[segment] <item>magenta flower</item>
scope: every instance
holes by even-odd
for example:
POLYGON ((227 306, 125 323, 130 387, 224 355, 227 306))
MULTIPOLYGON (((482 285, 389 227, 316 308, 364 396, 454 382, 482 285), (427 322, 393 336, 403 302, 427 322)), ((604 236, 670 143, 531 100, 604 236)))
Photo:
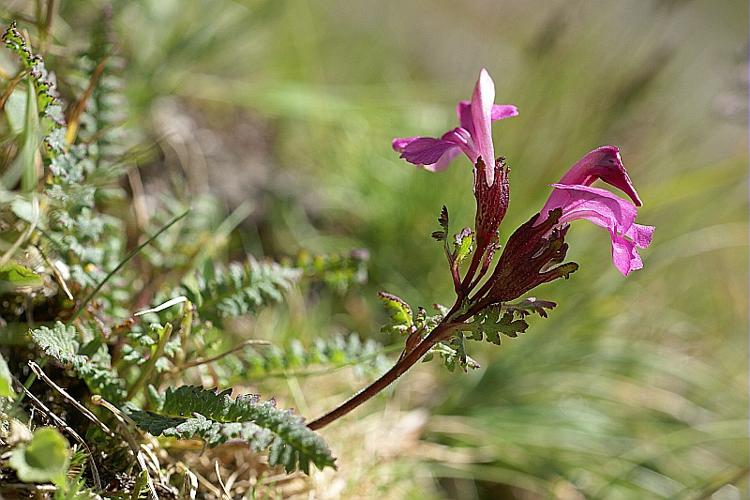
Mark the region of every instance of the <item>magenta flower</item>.
POLYGON ((494 82, 486 70, 482 69, 474 89, 471 101, 459 101, 456 110, 460 126, 443 134, 440 138, 422 137, 397 138, 392 141, 392 146, 395 151, 401 153, 400 157, 411 163, 431 171, 439 171, 445 169, 451 160, 462 151, 463 151, 474 166, 480 156, 485 163, 485 174, 487 185, 491 187, 494 183, 495 171, 495 157, 491 131, 491 122, 518 115, 517 107, 510 105, 494 105, 495 90, 494 82))
POLYGON ((564 225, 575 220, 584 219, 609 230, 612 248, 612 258, 615 266, 624 276, 644 266, 636 248, 647 248, 651 243, 654 227, 636 224, 637 207, 642 204, 623 165, 618 149, 613 146, 604 146, 589 152, 570 169, 554 187, 552 192, 541 212, 544 216, 557 207, 563 210, 558 225, 564 225), (606 190, 590 186, 597 178, 622 190, 632 199, 633 203, 617 196, 606 190))

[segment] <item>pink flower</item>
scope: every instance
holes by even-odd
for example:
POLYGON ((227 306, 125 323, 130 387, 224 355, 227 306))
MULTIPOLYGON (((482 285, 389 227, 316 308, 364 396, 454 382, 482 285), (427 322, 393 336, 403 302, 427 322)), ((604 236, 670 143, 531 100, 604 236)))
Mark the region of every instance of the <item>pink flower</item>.
POLYGON ((392 141, 392 146, 395 151, 401 153, 400 157, 411 163, 431 171, 439 171, 445 169, 453 158, 461 152, 465 153, 474 166, 480 156, 485 163, 485 176, 487 185, 491 187, 494 183, 495 171, 495 157, 491 131, 491 122, 518 115, 516 106, 494 104, 495 91, 494 82, 486 70, 482 69, 472 95, 471 101, 460 101, 456 109, 460 126, 443 134, 440 138, 422 137, 397 138, 392 141))
POLYGON ((651 243, 654 227, 636 224, 637 207, 641 202, 623 165, 618 149, 613 146, 604 146, 588 153, 571 168, 554 187, 552 192, 541 212, 544 218, 552 209, 559 208, 563 210, 558 225, 564 225, 575 220, 584 219, 608 230, 611 238, 613 264, 626 277, 630 272, 644 267, 636 248, 647 248, 651 243), (590 186, 598 179, 624 191, 633 201, 633 203, 617 196, 606 190, 590 186))

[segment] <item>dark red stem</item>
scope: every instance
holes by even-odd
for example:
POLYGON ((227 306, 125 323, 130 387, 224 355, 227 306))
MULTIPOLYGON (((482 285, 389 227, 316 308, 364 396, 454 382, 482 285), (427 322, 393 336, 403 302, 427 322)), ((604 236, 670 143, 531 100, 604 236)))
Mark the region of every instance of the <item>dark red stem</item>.
POLYGON ((387 387, 423 357, 431 347, 448 336, 459 323, 451 323, 447 322, 440 324, 423 340, 395 364, 392 368, 371 384, 331 411, 308 424, 309 429, 317 430, 342 417, 370 399, 387 387))
POLYGON ((475 251, 472 260, 465 276, 461 284, 460 296, 465 297, 470 293, 471 289, 472 280, 480 263, 481 263, 484 252, 475 251))

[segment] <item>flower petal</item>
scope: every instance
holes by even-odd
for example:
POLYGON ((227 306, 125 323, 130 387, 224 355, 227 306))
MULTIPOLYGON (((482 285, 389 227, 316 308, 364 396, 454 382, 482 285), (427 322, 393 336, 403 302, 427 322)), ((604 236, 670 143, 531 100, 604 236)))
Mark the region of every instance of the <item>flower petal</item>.
MULTIPOLYGON (((463 100, 459 102, 457 106, 456 111, 461 127, 473 135, 474 130, 471 109, 471 102, 463 100)), ((491 121, 496 121, 515 116, 519 114, 517 106, 511 105, 503 105, 493 104, 491 112, 491 121)))
POLYGON ((650 245, 655 227, 636 224, 634 221, 637 214, 637 208, 630 202, 602 189, 579 185, 553 184, 554 190, 542 211, 543 216, 559 206, 563 212, 558 223, 563 224, 576 220, 584 219, 609 230, 612 248, 612 259, 615 266, 626 277, 631 271, 644 267, 636 248, 645 248, 650 245))
POLYGON ((641 258, 636 249, 636 243, 616 235, 611 235, 612 247, 612 258, 615 266, 625 277, 633 270, 641 269, 643 265, 641 258))
POLYGON ((563 212, 560 223, 566 223, 574 220, 585 219, 616 232, 617 234, 624 235, 632 229, 637 213, 637 209, 632 203, 615 195, 604 189, 578 185, 553 184, 554 189, 541 213, 545 216, 548 211, 558 207, 562 208, 563 212))
POLYGON ((425 165, 422 167, 426 170, 434 172, 445 170, 453 159, 456 156, 460 154, 460 148, 452 148, 447 150, 434 164, 429 165, 425 165))
POLYGON ((394 138, 392 141, 392 149, 397 152, 401 153, 408 144, 414 141, 420 137, 408 137, 406 138, 394 138))
POLYGON ((647 226, 635 223, 631 227, 624 235, 634 241, 635 245, 641 248, 647 248, 651 243, 655 228, 652 226, 647 226))
POLYGON ((458 149, 457 145, 450 141, 428 137, 419 137, 407 139, 395 139, 392 144, 393 148, 401 153, 400 157, 413 164, 425 166, 434 164, 440 160, 446 152, 452 149, 458 149))
POLYGON ((517 116, 519 112, 517 107, 513 105, 502 105, 494 104, 491 111, 491 118, 493 122, 507 118, 517 116))
POLYGON ((478 153, 483 159, 485 163, 485 173, 488 185, 492 186, 494 179, 494 169, 495 160, 491 129, 491 117, 495 94, 494 83, 486 70, 482 68, 472 96, 471 105, 471 110, 473 130, 472 136, 478 153))
POLYGON ((474 130, 471 111, 471 101, 461 100, 457 105, 456 110, 457 116, 459 120, 460 126, 466 130, 472 135, 473 135, 474 130))
POLYGON ((457 146, 465 153, 472 163, 475 163, 478 155, 474 143, 470 134, 467 130, 461 127, 458 127, 446 133, 440 138, 444 141, 450 142, 457 146))
POLYGON ((599 179, 621 190, 631 198, 636 205, 641 207, 642 203, 623 164, 618 147, 609 145, 600 147, 586 154, 575 164, 570 168, 560 181, 561 184, 575 184, 589 186, 599 179))

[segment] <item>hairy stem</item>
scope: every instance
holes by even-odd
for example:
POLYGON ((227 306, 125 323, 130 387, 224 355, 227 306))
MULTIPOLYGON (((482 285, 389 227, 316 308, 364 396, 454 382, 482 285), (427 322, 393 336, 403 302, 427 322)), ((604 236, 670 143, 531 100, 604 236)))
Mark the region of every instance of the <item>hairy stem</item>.
POLYGON ((389 370, 374 382, 334 409, 308 424, 309 428, 313 430, 320 429, 350 412, 376 395, 397 379, 424 356, 431 347, 448 336, 460 324, 447 321, 449 314, 425 339, 412 349, 389 370))

